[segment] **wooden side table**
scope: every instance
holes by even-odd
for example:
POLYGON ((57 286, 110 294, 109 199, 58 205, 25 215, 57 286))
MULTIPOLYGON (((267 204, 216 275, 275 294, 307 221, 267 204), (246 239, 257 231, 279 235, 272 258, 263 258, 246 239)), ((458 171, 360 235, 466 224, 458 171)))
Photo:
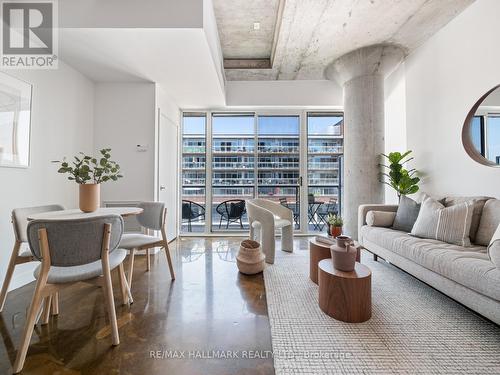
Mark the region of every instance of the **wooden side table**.
MULTIPOLYGON (((309 271, 310 278, 314 283, 318 284, 318 264, 321 260, 326 259, 331 259, 330 245, 325 243, 319 242, 312 238, 309 242, 310 264, 310 273, 309 271)), ((356 261, 360 263, 360 252, 361 246, 355 240, 354 243, 357 248, 356 261)))
POLYGON ((370 320, 372 311, 371 298, 371 270, 366 266, 356 262, 354 271, 350 272, 341 271, 334 269, 332 261, 328 259, 320 260, 318 265, 319 295, 319 306, 323 312, 332 317, 341 321, 353 323, 358 323, 370 320))

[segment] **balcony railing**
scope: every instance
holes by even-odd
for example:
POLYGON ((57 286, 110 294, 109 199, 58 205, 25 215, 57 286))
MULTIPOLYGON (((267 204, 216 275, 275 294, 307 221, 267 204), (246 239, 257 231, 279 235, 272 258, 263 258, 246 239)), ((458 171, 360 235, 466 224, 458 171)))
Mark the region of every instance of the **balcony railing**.
POLYGON ((263 146, 259 146, 258 148, 258 152, 261 153, 298 153, 299 151, 299 147, 297 146, 284 146, 267 145, 263 146))
POLYGON ((298 179, 296 178, 259 178, 258 180, 258 184, 262 186, 262 185, 266 186, 281 185, 296 185, 298 179))
POLYGON ((205 153, 205 146, 188 146, 184 145, 183 148, 183 153, 205 153))
POLYGON ((254 151, 254 147, 248 146, 213 146, 213 152, 216 153, 253 153, 254 151))
POLYGON ((265 169, 298 169, 299 167, 299 163, 297 162, 259 162, 258 164, 258 168, 265 169))
POLYGON ((217 178, 212 180, 212 185, 215 186, 234 186, 251 185, 254 183, 254 179, 217 179, 217 178))
POLYGON ((337 162, 309 162, 308 167, 309 165, 309 169, 322 170, 334 169, 338 169, 339 167, 339 163, 337 162))
POLYGON ((184 178, 183 181, 183 185, 188 186, 204 186, 205 184, 205 178, 196 179, 192 179, 184 178))
POLYGON ((213 162, 213 169, 219 169, 217 170, 224 169, 252 169, 254 168, 253 163, 232 162, 213 162))
POLYGON ((339 181, 340 180, 336 178, 334 179, 323 179, 313 178, 309 178, 308 180, 309 186, 314 186, 333 185, 338 185, 339 181))
POLYGON ((184 169, 205 169, 206 162, 183 162, 182 167, 184 169))
POLYGON ((338 154, 343 153, 343 146, 311 146, 311 144, 308 148, 308 152, 311 153, 334 153, 338 154))

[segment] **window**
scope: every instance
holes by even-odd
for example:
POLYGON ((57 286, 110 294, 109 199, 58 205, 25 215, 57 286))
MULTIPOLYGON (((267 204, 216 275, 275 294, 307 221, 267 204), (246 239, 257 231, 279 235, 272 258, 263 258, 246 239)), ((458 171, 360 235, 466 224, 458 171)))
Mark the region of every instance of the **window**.
POLYGON ((308 139, 308 226, 310 231, 322 231, 326 225, 326 220, 329 213, 339 213, 341 206, 341 158, 343 154, 343 114, 319 113, 308 113, 307 119, 308 139))
POLYGON ((182 214, 182 226, 181 230, 184 232, 204 232, 205 228, 205 210, 206 172, 206 119, 205 114, 185 113, 183 117, 182 138, 182 163, 181 167, 182 179, 182 206, 181 210, 182 214))

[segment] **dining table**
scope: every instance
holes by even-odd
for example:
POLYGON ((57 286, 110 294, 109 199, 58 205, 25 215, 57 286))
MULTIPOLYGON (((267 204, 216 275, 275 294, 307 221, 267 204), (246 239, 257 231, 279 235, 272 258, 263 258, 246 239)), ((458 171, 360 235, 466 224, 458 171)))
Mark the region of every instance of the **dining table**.
POLYGON ((138 215, 143 212, 143 209, 138 207, 102 207, 104 208, 99 208, 95 211, 87 213, 82 211, 78 209, 67 209, 63 210, 46 212, 42 213, 38 213, 28 216, 27 220, 70 220, 77 219, 92 218, 104 216, 114 214, 122 216, 123 218, 138 215))

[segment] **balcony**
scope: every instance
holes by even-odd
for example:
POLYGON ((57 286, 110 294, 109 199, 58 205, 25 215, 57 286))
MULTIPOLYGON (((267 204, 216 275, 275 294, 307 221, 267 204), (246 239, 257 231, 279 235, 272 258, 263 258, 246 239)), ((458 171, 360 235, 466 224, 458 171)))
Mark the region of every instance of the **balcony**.
POLYGON ((309 145, 308 152, 310 154, 342 154, 343 152, 343 146, 338 146, 330 145, 332 146, 309 145))
POLYGON ((182 169, 189 170, 201 169, 205 169, 206 163, 204 162, 183 162, 182 167, 182 169))
POLYGON ((214 161, 212 165, 213 170, 225 170, 246 169, 253 169, 254 167, 253 162, 243 163, 245 162, 216 162, 214 161))
POLYGON ((339 163, 337 162, 309 162, 308 167, 309 165, 309 170, 325 170, 338 169, 339 167, 339 163))

